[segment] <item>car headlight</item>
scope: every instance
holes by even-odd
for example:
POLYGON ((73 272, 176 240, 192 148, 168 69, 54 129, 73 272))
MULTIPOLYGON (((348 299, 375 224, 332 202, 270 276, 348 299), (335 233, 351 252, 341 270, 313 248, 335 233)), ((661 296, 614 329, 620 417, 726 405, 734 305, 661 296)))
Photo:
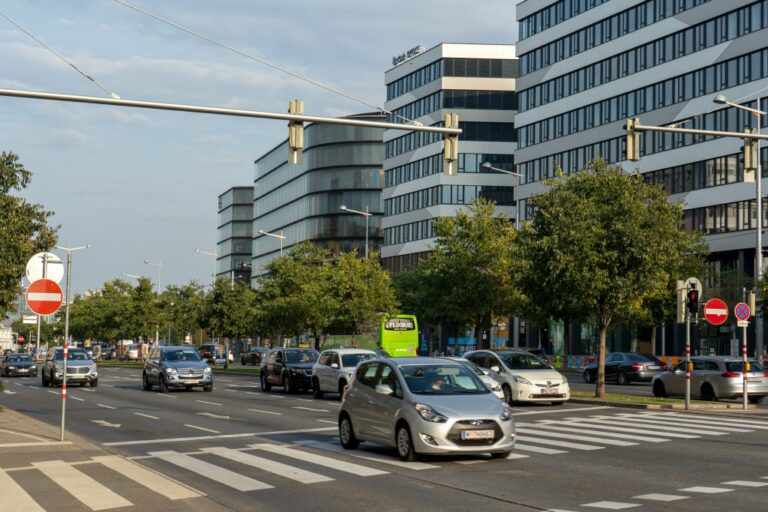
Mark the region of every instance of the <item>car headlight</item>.
POLYGON ((169 375, 177 375, 178 373, 176 369, 171 367, 167 367, 169 368, 165 368, 165 372, 169 375))
POLYGON ((90 366, 90 372, 92 372, 92 373, 97 371, 97 367, 95 364, 90 366))
POLYGON ((203 369, 203 374, 208 375, 212 373, 212 371, 210 367, 207 367, 203 369))
POLYGON ((440 414, 429 406, 429 405, 417 403, 414 407, 424 420, 431 422, 440 423, 446 422, 448 418, 440 414))
POLYGON ((10 370, 14 370, 17 368, 14 366, 8 366, 8 369, 10 370))
POLYGON ((37 369, 36 365, 32 365, 31 364, 30 369, 34 370, 37 369))
POLYGON ((506 404, 502 404, 504 405, 504 409, 500 416, 500 420, 503 421, 508 421, 512 420, 512 409, 506 404))
POLYGON ((528 385, 532 385, 532 382, 527 379, 523 377, 518 375, 514 375, 513 378, 514 382, 521 384, 528 385))

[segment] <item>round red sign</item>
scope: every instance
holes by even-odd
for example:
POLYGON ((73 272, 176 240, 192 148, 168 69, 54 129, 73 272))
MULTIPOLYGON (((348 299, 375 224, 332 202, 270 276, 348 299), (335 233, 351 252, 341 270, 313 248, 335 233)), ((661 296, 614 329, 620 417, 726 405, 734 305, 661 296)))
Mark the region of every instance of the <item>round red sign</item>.
POLYGON ((728 309, 726 303, 720 299, 714 298, 706 302, 704 306, 704 316, 709 323, 713 325, 721 325, 728 319, 728 309))
POLYGON ((59 285, 54 281, 47 279, 39 279, 30 284, 25 295, 26 302, 30 310, 36 314, 45 316, 54 314, 61 306, 63 301, 63 294, 59 285))

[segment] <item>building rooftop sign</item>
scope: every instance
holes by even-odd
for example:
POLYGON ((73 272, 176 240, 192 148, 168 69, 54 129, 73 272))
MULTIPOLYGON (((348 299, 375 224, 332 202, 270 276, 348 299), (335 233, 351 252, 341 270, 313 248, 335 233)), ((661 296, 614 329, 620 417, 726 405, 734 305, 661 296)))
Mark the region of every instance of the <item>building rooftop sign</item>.
POLYGON ((392 65, 396 66, 424 52, 425 48, 419 45, 406 51, 399 55, 394 56, 392 59, 392 65))

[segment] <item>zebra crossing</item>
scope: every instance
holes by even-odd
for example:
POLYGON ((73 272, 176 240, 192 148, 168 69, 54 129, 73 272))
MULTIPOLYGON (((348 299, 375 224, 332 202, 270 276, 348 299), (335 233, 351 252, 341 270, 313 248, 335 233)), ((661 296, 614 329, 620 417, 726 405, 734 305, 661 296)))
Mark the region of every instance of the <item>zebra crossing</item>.
MULTIPOLYGON (((4 511, 35 512, 44 510, 24 488, 13 476, 23 471, 32 471, 53 482, 60 491, 69 494, 90 510, 103 510, 140 505, 119 494, 120 488, 111 488, 99 478, 106 471, 83 471, 85 465, 99 465, 138 485, 163 499, 175 501, 202 497, 206 494, 198 490, 210 484, 188 486, 166 475, 183 474, 182 480, 199 483, 198 478, 241 492, 260 492, 291 485, 323 485, 343 477, 367 479, 389 475, 394 468, 416 471, 440 469, 456 464, 501 463, 485 457, 434 459, 415 462, 401 462, 393 452, 365 444, 358 450, 344 450, 335 438, 294 439, 289 442, 258 442, 235 447, 219 446, 203 446, 191 451, 159 450, 128 458, 112 455, 96 456, 76 462, 53 460, 33 462, 28 467, 0 468, 0 499, 4 511)), ((583 416, 568 416, 557 419, 516 422, 517 442, 515 451, 508 457, 508 461, 606 449, 622 449, 639 445, 763 431, 768 430, 768 422, 751 419, 650 411, 583 416)))

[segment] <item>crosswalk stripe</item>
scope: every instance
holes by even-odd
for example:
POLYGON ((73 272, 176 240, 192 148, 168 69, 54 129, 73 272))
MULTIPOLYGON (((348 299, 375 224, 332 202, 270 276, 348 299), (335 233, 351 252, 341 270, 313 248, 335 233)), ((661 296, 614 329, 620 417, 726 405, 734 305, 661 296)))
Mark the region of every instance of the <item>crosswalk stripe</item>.
POLYGON ((628 432, 642 433, 647 434, 656 434, 649 430, 660 430, 659 434, 668 437, 672 437, 686 439, 692 439, 702 437, 698 435, 683 433, 685 430, 681 429, 658 427, 647 425, 642 425, 643 430, 631 428, 639 425, 625 420, 625 421, 609 419, 596 419, 574 418, 568 418, 576 423, 585 423, 617 426, 626 428, 628 432))
POLYGON ((92 510, 103 510, 134 505, 132 503, 109 489, 64 461, 58 460, 49 460, 51 461, 33 462, 32 465, 74 497, 92 510))
POLYGON ((354 474, 360 476, 373 476, 387 474, 389 472, 360 465, 337 460, 332 458, 319 455, 287 447, 265 443, 260 444, 251 444, 250 447, 287 457, 296 459, 337 470, 343 472, 354 474))
POLYGON ((541 447, 528 445, 524 444, 516 443, 514 448, 517 450, 552 455, 556 454, 569 453, 566 451, 558 450, 541 447))
MULTIPOLYGON (((594 420, 596 421, 569 421, 568 425, 579 427, 586 427, 597 430, 606 430, 615 432, 639 434, 662 436, 667 437, 682 438, 684 439, 697 437, 699 436, 690 436, 683 434, 671 433, 671 435, 667 436, 663 433, 651 432, 647 430, 635 429, 629 427, 618 425, 611 425, 604 423, 594 420)), ((662 438, 664 442, 670 439, 662 438)))
POLYGON ((579 450, 590 451, 604 449, 603 446, 588 445, 563 441, 547 439, 542 439, 534 437, 524 436, 517 435, 517 440, 529 443, 549 445, 579 450))
MULTIPOLYGON (((742 423, 741 420, 724 417, 720 419, 714 419, 710 420, 704 419, 699 419, 698 415, 686 417, 684 416, 673 416, 676 421, 690 423, 710 425, 711 424, 742 428, 751 430, 744 430, 745 432, 755 430, 768 430, 768 424, 762 423, 764 424, 755 425, 751 423, 742 423)), ((660 417, 664 417, 664 414, 654 414, 644 414, 647 416, 660 417)))
POLYGON ((639 495, 632 498, 637 499, 646 500, 667 502, 680 500, 689 498, 689 496, 654 493, 649 494, 639 495))
POLYGON ((671 418, 665 418, 662 416, 640 415, 621 414, 620 416, 625 417, 634 421, 649 422, 672 425, 673 426, 694 427, 712 429, 719 431, 745 433, 755 431, 744 427, 738 428, 729 426, 725 424, 716 424, 712 422, 690 421, 685 419, 671 418))
MULTIPOLYGON (((670 412, 662 414, 692 419, 704 419, 718 422, 725 421, 745 426, 745 427, 761 429, 768 429, 768 425, 763 421, 736 419, 731 417, 723 416, 719 417, 706 415, 685 413, 670 412)), ((653 413, 657 415, 661 413, 653 413)))
POLYGON ((715 436, 727 434, 727 429, 715 429, 712 427, 702 428, 704 425, 695 425, 660 419, 656 419, 634 417, 630 418, 625 418, 640 426, 651 426, 651 428, 663 427, 664 428, 672 428, 673 431, 688 432, 699 435, 715 435, 715 436))
POLYGON ((4 471, 0 468, 0 503, 3 503, 3 512, 45 512, 43 508, 12 478, 4 471))
POLYGON ((515 453, 510 453, 505 459, 511 460, 518 459, 529 458, 529 456, 527 455, 515 453))
POLYGON ((307 484, 331 481, 334 479, 325 476, 261 457, 251 454, 223 447, 208 447, 202 449, 203 452, 210 453, 243 464, 258 468, 264 471, 276 474, 301 483, 307 484))
POLYGON ((198 497, 204 495, 140 465, 136 463, 119 456, 96 456, 91 459, 102 464, 139 484, 144 486, 166 497, 171 500, 177 500, 198 497))
POLYGON ((242 475, 233 471, 195 458, 175 451, 158 451, 156 452, 149 452, 150 455, 200 475, 209 479, 240 491, 248 491, 268 489, 273 488, 273 486, 265 483, 242 475))
POLYGON ((393 465, 413 470, 423 470, 439 468, 438 466, 420 462, 406 462, 389 456, 383 455, 368 451, 356 452, 344 449, 341 445, 336 442, 330 443, 311 440, 299 441, 295 444, 303 444, 311 447, 338 453, 342 453, 346 455, 361 459, 393 465))
POLYGON ((739 480, 732 481, 722 482, 722 485, 727 485, 747 487, 761 487, 768 486, 768 482, 749 481, 739 480))
MULTIPOLYGON (((656 443, 667 442, 667 439, 636 435, 619 433, 620 432, 601 431, 589 428, 578 428, 566 426, 561 426, 561 424, 549 423, 542 423, 535 426, 553 430, 603 436, 624 439, 643 441, 656 443)), ((569 425, 569 423, 565 423, 564 425, 569 425)), ((588 425, 584 425, 584 427, 589 427, 588 425)))
POLYGON ((524 427, 518 422, 517 427, 518 433, 548 437, 554 437, 572 440, 581 441, 594 442, 616 446, 630 446, 637 445, 637 443, 601 438, 590 436, 585 436, 561 433, 557 432, 549 432, 545 430, 526 427, 524 427))

